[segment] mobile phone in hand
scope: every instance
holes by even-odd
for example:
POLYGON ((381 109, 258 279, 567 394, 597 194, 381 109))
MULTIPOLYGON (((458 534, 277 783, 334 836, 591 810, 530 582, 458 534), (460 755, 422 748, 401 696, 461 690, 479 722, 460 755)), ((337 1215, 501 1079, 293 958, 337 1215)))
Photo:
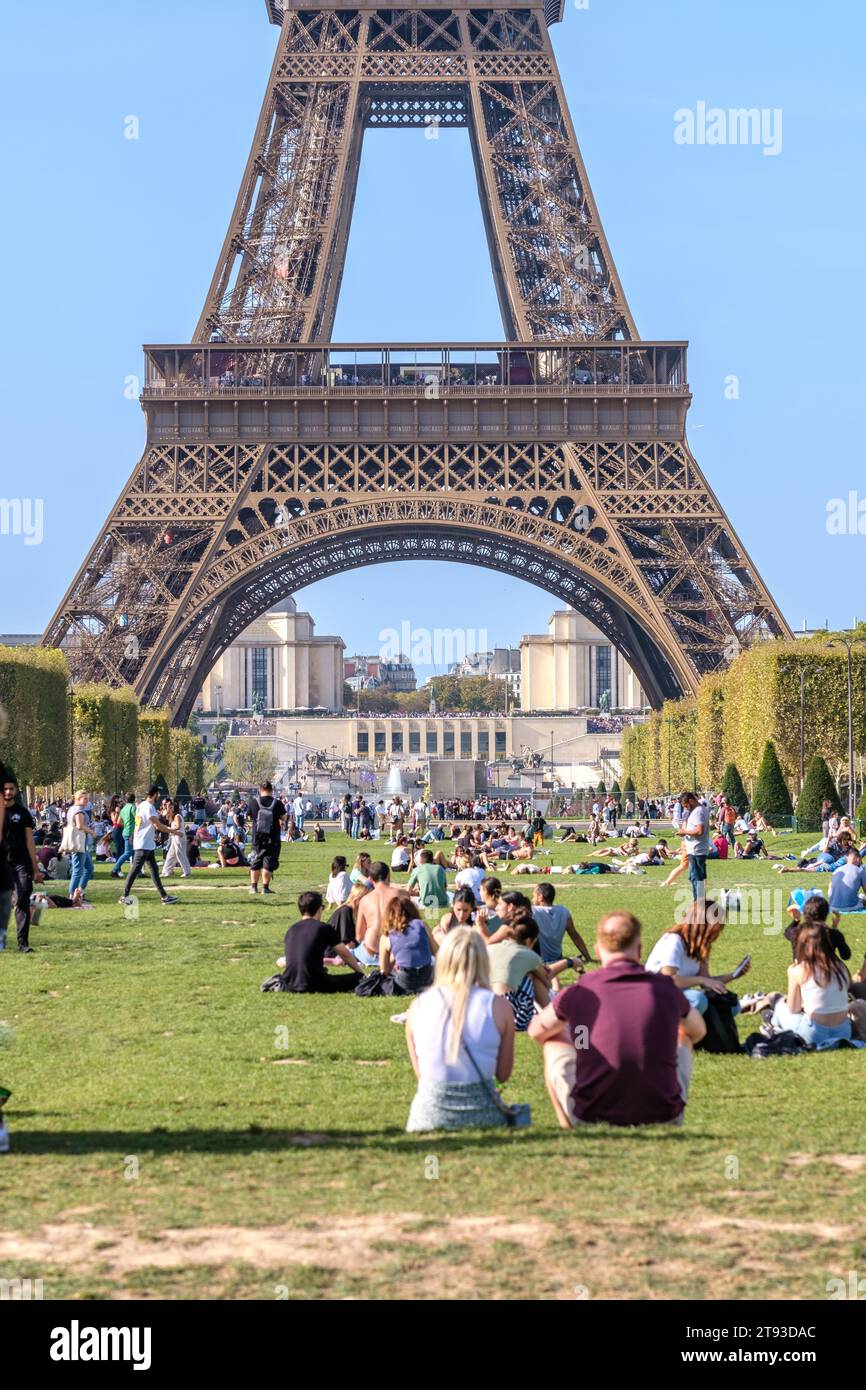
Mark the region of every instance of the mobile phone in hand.
POLYGON ((747 954, 736 967, 732 973, 732 979, 736 979, 740 977, 751 963, 751 955, 747 954))

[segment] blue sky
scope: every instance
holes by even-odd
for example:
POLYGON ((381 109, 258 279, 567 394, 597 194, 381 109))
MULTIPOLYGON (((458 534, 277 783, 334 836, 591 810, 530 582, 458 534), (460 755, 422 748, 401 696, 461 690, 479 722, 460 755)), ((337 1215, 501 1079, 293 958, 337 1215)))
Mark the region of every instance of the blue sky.
MULTIPOLYGON (((863 353, 866 94, 862 82, 866 6, 830 0, 819 7, 779 0, 591 0, 586 10, 567 0, 565 21, 552 32, 574 123, 614 256, 642 336, 690 339, 691 447, 790 622, 849 624, 858 609, 866 536, 827 534, 826 503, 866 486, 862 447, 863 353), (674 141, 675 111, 707 106, 782 108, 784 141, 777 157, 751 146, 681 146, 674 141), (725 377, 739 377, 739 400, 725 399, 725 377)), ((0 632, 42 630, 141 452, 145 432, 139 406, 124 397, 124 378, 140 371, 141 342, 186 340, 194 329, 237 190, 277 38, 260 0, 148 0, 148 4, 49 1, 6 7, 1 81, 2 187, 12 193, 3 223, 6 332, 2 377, 2 497, 44 497, 44 541, 29 547, 21 536, 0 536, 8 581, 0 589, 0 632), (124 139, 124 118, 139 117, 140 139, 124 139)), ((418 132, 368 132, 335 336, 340 340, 499 338, 501 331, 465 130, 430 141, 418 132)), ((464 626, 487 630, 491 643, 516 642, 524 632, 543 630, 555 602, 548 595, 502 576, 433 564, 359 570, 300 591, 321 633, 338 632, 351 650, 376 648, 382 628, 464 626)))

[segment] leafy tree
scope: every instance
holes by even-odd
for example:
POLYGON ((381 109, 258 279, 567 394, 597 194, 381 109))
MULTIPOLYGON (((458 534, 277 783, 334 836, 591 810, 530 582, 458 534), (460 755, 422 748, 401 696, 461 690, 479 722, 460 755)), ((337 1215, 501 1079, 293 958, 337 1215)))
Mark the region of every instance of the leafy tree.
POLYGON ((622 792, 619 784, 617 780, 615 780, 612 785, 610 790, 613 797, 618 800, 622 797, 622 792))
POLYGON ((226 743, 224 753, 225 768, 230 778, 234 781, 247 786, 258 786, 264 780, 272 779, 276 763, 274 748, 253 738, 230 738, 226 743))
POLYGON ((607 790, 604 782, 602 779, 597 786, 596 791, 596 795, 605 795, 607 790))
POLYGON ((861 829, 866 826, 866 787, 864 787, 863 795, 856 811, 856 823, 861 829))
POLYGON ((631 776, 627 776, 624 783, 623 790, 623 794, 627 797, 631 796, 632 798, 636 793, 636 788, 631 776))
POLYGON ((185 778, 181 778, 176 789, 176 796, 178 800, 186 800, 190 799, 192 794, 189 786, 185 778))
POLYGON ((165 778, 162 773, 159 773, 156 778, 155 784, 159 789, 161 796, 165 797, 169 797, 170 793, 165 778))
POLYGON ((227 738, 229 733, 230 725, 228 721, 222 720, 216 722, 212 728, 212 735, 216 744, 222 744, 227 738))
POLYGON ((771 741, 767 741, 755 784, 752 800, 754 807, 770 817, 785 817, 793 815, 793 807, 790 795, 774 745, 771 741))
POLYGON ((837 789, 825 760, 820 754, 814 754, 809 763, 802 791, 798 800, 796 811, 798 828, 809 832, 820 831, 822 823, 821 812, 822 803, 826 799, 830 801, 834 811, 841 812, 842 808, 837 789))
POLYGON ((743 810, 749 805, 749 799, 737 766, 733 763, 727 763, 722 780, 721 790, 727 801, 738 810, 743 810))

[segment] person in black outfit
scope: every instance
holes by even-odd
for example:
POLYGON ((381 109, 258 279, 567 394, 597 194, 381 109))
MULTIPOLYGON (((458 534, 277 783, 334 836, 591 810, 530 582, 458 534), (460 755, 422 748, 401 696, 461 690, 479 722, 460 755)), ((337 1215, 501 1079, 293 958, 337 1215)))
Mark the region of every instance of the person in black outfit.
POLYGON ((263 880, 263 891, 266 895, 271 893, 270 883, 273 873, 278 869, 281 844, 280 833, 281 823, 287 812, 284 803, 274 796, 271 781, 265 781, 260 786, 258 798, 251 798, 247 808, 252 828, 252 850, 250 856, 250 895, 257 895, 260 872, 263 880))
POLYGON ((325 900, 320 893, 312 890, 300 894, 298 901, 300 919, 290 927, 285 936, 285 965, 282 975, 282 989, 287 992, 310 993, 349 992, 354 990, 364 971, 349 949, 340 943, 338 930, 333 926, 320 920, 325 900), (324 965, 325 954, 335 955, 351 968, 349 974, 329 974, 324 965))
POLYGON ((35 823, 28 808, 18 802, 19 788, 13 776, 7 773, 3 785, 4 816, 3 829, 3 844, 10 871, 14 879, 18 950, 23 953, 32 953, 29 938, 31 918, 31 897, 34 881, 41 881, 42 874, 36 855, 34 836, 35 823))
MULTIPOLYGON (((0 797, 0 950, 5 950, 8 924, 11 914, 15 880, 7 859, 3 837, 5 825, 5 801, 0 797)), ((0 780, 3 786, 12 775, 1 762, 0 764, 0 780)), ((5 711, 0 710, 0 732, 5 732, 5 711)))

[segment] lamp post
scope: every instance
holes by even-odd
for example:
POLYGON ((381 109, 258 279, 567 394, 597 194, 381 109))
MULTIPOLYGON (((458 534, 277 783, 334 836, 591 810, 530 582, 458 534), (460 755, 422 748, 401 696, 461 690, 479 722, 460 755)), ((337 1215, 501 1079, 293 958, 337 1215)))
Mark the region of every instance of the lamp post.
POLYGON ((670 797, 672 790, 672 732, 673 719, 669 717, 666 721, 668 728, 668 782, 667 789, 670 797))
POLYGON ((833 648, 841 644, 846 650, 848 718, 848 810, 849 818, 853 821, 856 808, 854 746, 853 709, 852 648, 864 639, 839 636, 828 642, 826 647, 833 648))
POLYGON ((804 733, 804 714, 805 702, 804 698, 805 676, 805 667, 801 666, 799 672, 800 697, 799 752, 799 792, 802 793, 804 781, 804 754, 805 750, 804 733))

